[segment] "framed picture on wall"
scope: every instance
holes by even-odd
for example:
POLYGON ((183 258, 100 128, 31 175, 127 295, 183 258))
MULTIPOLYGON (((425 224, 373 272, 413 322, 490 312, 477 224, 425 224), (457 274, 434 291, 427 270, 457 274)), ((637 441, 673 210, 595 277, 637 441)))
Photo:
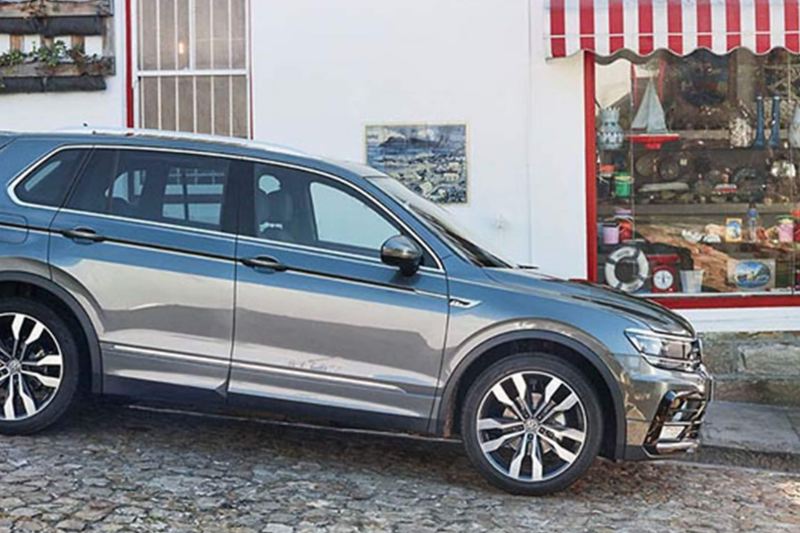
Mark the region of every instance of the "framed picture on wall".
POLYGON ((452 125, 408 124, 410 125, 367 125, 366 130, 366 158, 369 165, 398 179, 411 189, 426 198, 439 203, 463 204, 467 202, 467 189, 466 124, 452 125))

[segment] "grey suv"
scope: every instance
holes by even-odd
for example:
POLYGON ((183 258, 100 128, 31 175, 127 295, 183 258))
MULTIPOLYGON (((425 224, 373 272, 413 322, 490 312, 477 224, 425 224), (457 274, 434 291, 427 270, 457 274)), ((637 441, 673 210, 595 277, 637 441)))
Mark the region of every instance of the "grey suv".
POLYGON ((112 132, 87 131, 52 134, 0 134, 0 432, 11 435, 39 431, 64 416, 82 387, 94 393, 204 405, 250 406, 293 417, 311 417, 339 424, 461 438, 472 463, 490 482, 513 493, 540 494, 562 489, 582 475, 598 454, 616 460, 649 458, 697 447, 699 426, 710 395, 711 380, 701 363, 701 346, 688 322, 657 305, 586 283, 557 280, 505 260, 458 227, 447 213, 374 169, 252 143, 134 131, 112 132))

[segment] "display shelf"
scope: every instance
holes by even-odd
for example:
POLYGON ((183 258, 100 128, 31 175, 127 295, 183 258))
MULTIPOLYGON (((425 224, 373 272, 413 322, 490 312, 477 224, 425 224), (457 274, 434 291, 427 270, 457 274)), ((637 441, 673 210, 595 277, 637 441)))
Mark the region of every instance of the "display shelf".
MULTIPOLYGON (((748 203, 737 202, 733 203, 679 204, 647 204, 637 203, 634 217, 665 216, 686 217, 711 215, 728 216, 738 216, 745 218, 749 207, 748 203)), ((764 204, 755 204, 760 216, 767 215, 787 215, 795 208, 794 204, 786 203, 768 205, 764 204)), ((621 205, 615 205, 604 203, 598 205, 597 214, 601 217, 614 217, 614 207, 625 207, 621 205)))

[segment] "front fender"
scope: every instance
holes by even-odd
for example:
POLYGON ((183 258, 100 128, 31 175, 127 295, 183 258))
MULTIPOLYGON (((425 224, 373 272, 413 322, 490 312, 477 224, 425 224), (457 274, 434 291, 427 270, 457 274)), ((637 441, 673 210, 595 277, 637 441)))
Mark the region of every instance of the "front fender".
POLYGON ((528 340, 552 342, 568 348, 578 354, 599 373, 610 393, 616 430, 614 456, 619 458, 623 457, 626 433, 625 400, 623 392, 619 384, 624 378, 624 369, 609 350, 599 341, 590 335, 565 324, 553 321, 531 319, 533 320, 517 320, 498 325, 472 336, 459 347, 443 366, 441 380, 445 385, 434 413, 431 429, 435 434, 446 434, 452 426, 460 380, 473 363, 492 349, 508 342, 528 340))

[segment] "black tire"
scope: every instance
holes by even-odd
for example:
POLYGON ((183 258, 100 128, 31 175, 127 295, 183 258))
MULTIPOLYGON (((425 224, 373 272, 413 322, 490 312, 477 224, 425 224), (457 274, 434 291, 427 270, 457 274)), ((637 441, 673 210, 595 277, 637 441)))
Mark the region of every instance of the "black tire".
MULTIPOLYGON (((549 494, 567 488, 583 475, 593 462, 599 451, 603 433, 603 419, 597 394, 588 380, 578 369, 554 356, 542 353, 529 353, 511 356, 487 368, 470 386, 464 400, 461 416, 461 435, 468 456, 475 467, 490 483, 510 493, 535 496, 549 494), (570 387, 578 397, 583 406, 585 437, 574 462, 552 478, 535 481, 531 479, 520 481, 501 471, 483 453, 477 428, 479 411, 484 398, 495 385, 519 372, 542 372, 557 378, 570 387)), ((531 445, 527 450, 533 450, 531 445)))
POLYGON ((75 402, 77 394, 79 378, 79 354, 75 338, 66 321, 50 308, 38 301, 15 297, 0 300, 0 316, 9 313, 20 313, 36 319, 44 325, 58 344, 62 355, 61 380, 56 391, 42 409, 34 415, 18 420, 6 420, 2 413, 4 401, 8 393, 6 380, 0 387, 0 434, 13 435, 20 435, 38 432, 61 420, 75 402))

